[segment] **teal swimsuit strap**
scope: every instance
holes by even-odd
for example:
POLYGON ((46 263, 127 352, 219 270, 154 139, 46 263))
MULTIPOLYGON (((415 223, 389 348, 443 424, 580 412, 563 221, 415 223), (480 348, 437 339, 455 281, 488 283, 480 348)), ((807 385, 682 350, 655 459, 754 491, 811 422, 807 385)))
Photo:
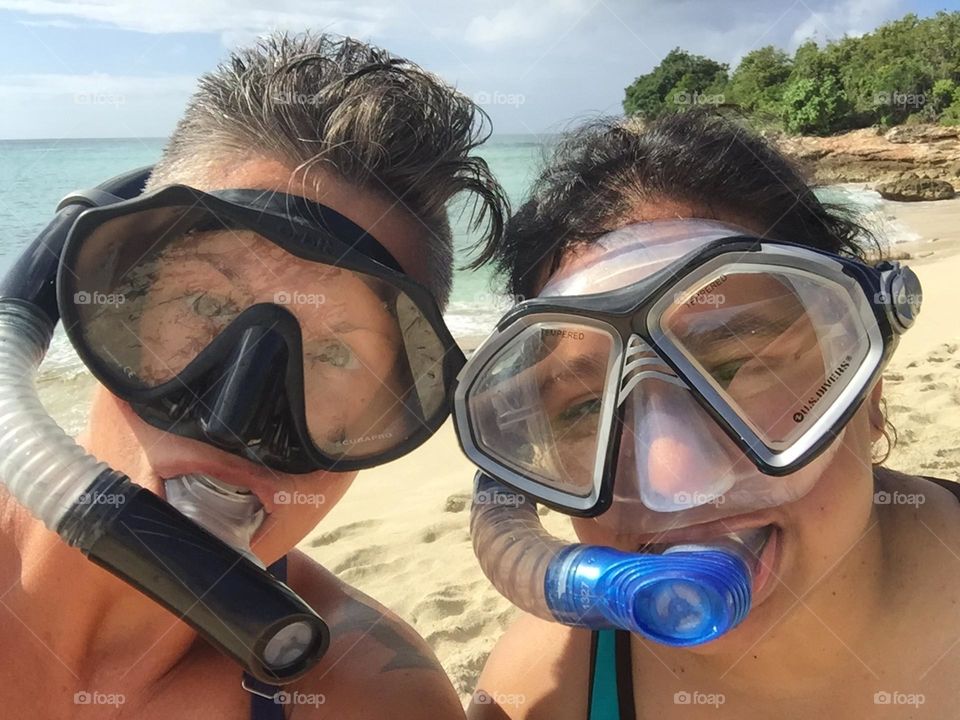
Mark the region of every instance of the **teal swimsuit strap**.
POLYGON ((588 720, 635 720, 629 633, 624 631, 602 630, 593 632, 590 665, 590 682, 588 696, 588 720))

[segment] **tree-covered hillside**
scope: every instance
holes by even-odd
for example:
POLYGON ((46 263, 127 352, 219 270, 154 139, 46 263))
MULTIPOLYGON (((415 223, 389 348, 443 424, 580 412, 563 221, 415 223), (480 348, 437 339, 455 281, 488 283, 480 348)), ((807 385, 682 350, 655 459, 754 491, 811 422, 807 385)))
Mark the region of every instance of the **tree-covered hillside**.
POLYGON ((651 72, 639 77, 625 90, 624 112, 648 117, 705 104, 737 107, 761 125, 776 127, 795 134, 824 134, 873 125, 885 127, 904 123, 935 122, 951 125, 960 125, 960 12, 941 12, 923 20, 912 14, 881 26, 869 34, 832 41, 822 46, 810 41, 800 46, 792 56, 770 45, 747 53, 733 71, 725 64, 675 48, 651 72))

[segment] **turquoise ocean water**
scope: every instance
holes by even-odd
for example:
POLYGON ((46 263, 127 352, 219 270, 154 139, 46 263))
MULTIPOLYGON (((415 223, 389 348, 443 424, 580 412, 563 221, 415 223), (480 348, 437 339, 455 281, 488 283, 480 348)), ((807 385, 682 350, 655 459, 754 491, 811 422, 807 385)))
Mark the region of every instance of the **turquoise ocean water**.
MULTIPOLYGON (((21 141, 0 140, 0 272, 6 272, 19 255, 50 219, 59 200, 73 190, 91 187, 121 172, 156 162, 166 141, 160 138, 139 139, 60 139, 21 141)), ((86 415, 86 396, 91 385, 90 377, 59 327, 38 379, 42 397, 54 415, 70 432, 79 430, 86 415)), ((447 320, 454 334, 461 337, 482 335, 489 329, 508 304, 493 289, 489 272, 457 272, 447 320)), ((540 137, 530 136, 498 136, 484 146, 483 155, 514 201, 519 200, 532 179, 542 155, 540 137)), ((469 248, 478 239, 468 231, 468 218, 455 207, 451 219, 454 230, 459 266, 469 259, 469 248)))
MULTIPOLYGON (((0 141, 0 272, 6 272, 21 251, 49 220, 58 201, 70 191, 90 187, 121 172, 155 162, 161 154, 165 140, 157 138, 121 139, 0 141)), ((44 399, 68 430, 78 430, 86 413, 86 405, 81 399, 90 385, 89 376, 59 330, 41 370, 39 382, 44 399)), ((508 301, 497 293, 496 285, 487 271, 458 271, 446 319, 454 335, 461 338, 485 335, 508 306, 508 301)), ((503 135, 492 138, 480 151, 504 187, 516 207, 539 168, 544 155, 544 136, 524 135, 503 135)), ((826 191, 831 200, 849 203, 873 217, 876 225, 884 225, 882 202, 876 193, 838 185, 826 191)), ((469 259, 468 248, 478 239, 467 231, 467 218, 455 210, 451 218, 455 234, 459 266, 469 259)), ((889 242, 913 239, 896 228, 882 227, 889 242)))

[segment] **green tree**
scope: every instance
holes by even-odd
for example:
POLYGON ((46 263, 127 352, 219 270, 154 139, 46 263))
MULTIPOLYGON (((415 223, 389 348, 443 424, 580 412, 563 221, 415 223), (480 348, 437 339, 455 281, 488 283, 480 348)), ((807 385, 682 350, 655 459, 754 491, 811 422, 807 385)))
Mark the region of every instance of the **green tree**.
POLYGON ((859 37, 842 37, 820 46, 811 41, 802 44, 791 58, 771 45, 748 53, 729 76, 727 65, 675 48, 651 72, 637 78, 625 91, 623 106, 626 113, 651 117, 703 101, 716 102, 720 99, 739 105, 746 114, 766 125, 772 117, 790 132, 829 133, 844 129, 918 121, 960 123, 956 88, 960 85, 960 11, 941 11, 930 17, 908 14, 859 37))
POLYGON ((930 102, 935 112, 940 113, 944 112, 953 102, 958 86, 952 79, 939 79, 932 87, 930 102))
POLYGON ((649 73, 640 76, 625 90, 624 111, 627 115, 639 114, 644 117, 655 117, 663 112, 681 108, 685 104, 677 101, 685 98, 684 94, 691 99, 707 95, 712 96, 721 93, 727 78, 728 66, 705 57, 691 54, 679 48, 675 48, 649 73))
POLYGON ((827 134, 836 130, 843 128, 851 108, 841 77, 840 69, 834 57, 820 51, 816 43, 811 41, 800 46, 795 54, 792 71, 783 93, 781 104, 781 118, 787 131, 793 133, 827 134))
POLYGON ((727 89, 728 101, 735 103, 749 113, 755 113, 763 115, 777 115, 787 81, 791 74, 792 64, 791 58, 784 52, 772 46, 766 46, 746 54, 732 74, 727 89))
POLYGON ((840 126, 848 103, 840 81, 834 76, 829 75, 821 79, 805 78, 796 78, 790 81, 785 90, 782 103, 782 117, 785 128, 789 133, 814 134, 821 135, 829 133, 840 126))

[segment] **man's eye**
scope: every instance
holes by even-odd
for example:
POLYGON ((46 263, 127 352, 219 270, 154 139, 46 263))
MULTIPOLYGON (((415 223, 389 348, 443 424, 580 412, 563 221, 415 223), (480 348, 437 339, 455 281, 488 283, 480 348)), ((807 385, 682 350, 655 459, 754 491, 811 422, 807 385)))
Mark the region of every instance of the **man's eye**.
POLYGON ((334 340, 319 345, 307 355, 312 362, 317 363, 317 362, 327 364, 334 367, 352 369, 358 365, 352 352, 344 343, 334 340))
POLYGON ((590 415, 596 414, 600 412, 601 404, 601 398, 595 397, 572 405, 558 414, 557 419, 562 422, 569 423, 576 422, 590 415))
POLYGON ((234 303, 229 300, 218 298, 207 293, 202 293, 194 298, 192 302, 193 311, 200 317, 213 318, 225 316, 230 316, 236 314, 236 307, 234 303))

